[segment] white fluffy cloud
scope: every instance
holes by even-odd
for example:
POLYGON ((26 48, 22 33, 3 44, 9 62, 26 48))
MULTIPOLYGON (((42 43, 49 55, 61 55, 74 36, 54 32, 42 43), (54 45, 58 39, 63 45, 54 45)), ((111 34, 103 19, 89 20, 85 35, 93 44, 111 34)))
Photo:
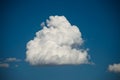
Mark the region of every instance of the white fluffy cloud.
POLYGON ((112 72, 120 72, 120 63, 118 64, 109 65, 108 70, 112 72))
POLYGON ((81 64, 88 63, 88 55, 87 50, 81 49, 80 48, 81 44, 82 46, 83 41, 81 33, 77 27, 78 26, 72 25, 71 25, 67 19, 63 16, 50 16, 48 21, 47 19, 46 22, 47 23, 43 23, 40 25, 44 28, 43 29, 36 32, 36 35, 33 40, 30 40, 27 44, 26 61, 33 65, 46 65, 44 64, 51 65, 56 65, 73 64, 81 64))
POLYGON ((0 67, 3 68, 8 68, 9 66, 9 64, 7 63, 0 63, 0 67))

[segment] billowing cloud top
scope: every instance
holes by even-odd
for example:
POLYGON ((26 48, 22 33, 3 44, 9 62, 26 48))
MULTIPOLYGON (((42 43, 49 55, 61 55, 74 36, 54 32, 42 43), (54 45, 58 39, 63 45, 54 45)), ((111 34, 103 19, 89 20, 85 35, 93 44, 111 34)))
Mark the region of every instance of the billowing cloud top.
POLYGON ((30 62, 30 64, 35 65, 46 65, 44 64, 51 65, 56 65, 73 64, 79 64, 88 63, 88 55, 87 50, 80 49, 81 44, 82 46, 83 41, 81 33, 77 27, 78 26, 72 25, 71 25, 67 19, 63 16, 50 16, 48 21, 47 19, 46 21, 46 26, 45 23, 43 23, 41 24, 43 28, 43 29, 37 32, 36 31, 36 35, 33 40, 30 40, 27 44, 26 61, 30 62))
POLYGON ((119 72, 120 74, 120 63, 118 64, 109 65, 108 70, 112 72, 117 72, 118 73, 119 72))

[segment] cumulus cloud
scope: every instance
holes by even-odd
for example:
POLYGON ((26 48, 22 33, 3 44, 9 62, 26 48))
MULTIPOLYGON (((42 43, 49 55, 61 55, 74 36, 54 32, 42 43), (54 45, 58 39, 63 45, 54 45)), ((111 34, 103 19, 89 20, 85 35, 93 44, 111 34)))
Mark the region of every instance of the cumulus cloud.
POLYGON ((109 65, 108 70, 111 72, 120 72, 120 63, 116 64, 109 65))
POLYGON ((87 50, 82 49, 80 48, 82 45, 84 41, 83 41, 81 33, 77 26, 73 25, 71 25, 67 19, 63 16, 50 16, 49 19, 46 20, 46 23, 43 22, 41 25, 43 28, 43 29, 36 32, 36 35, 33 40, 31 40, 27 43, 26 60, 27 61, 31 64, 34 65, 56 65, 73 64, 84 64, 88 63, 88 55, 87 50))
POLYGON ((5 62, 20 62, 22 60, 15 58, 7 58, 6 57, 5 62))
POLYGON ((3 68, 8 68, 9 66, 9 64, 7 63, 0 63, 0 67, 3 68))

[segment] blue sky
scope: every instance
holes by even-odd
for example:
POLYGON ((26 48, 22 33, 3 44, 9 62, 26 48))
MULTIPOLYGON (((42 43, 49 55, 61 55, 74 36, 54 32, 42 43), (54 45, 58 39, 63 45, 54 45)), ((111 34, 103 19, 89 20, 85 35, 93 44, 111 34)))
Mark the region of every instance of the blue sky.
POLYGON ((61 1, 53 0, 37 0, 39 1, 33 0, 25 1, 19 0, 21 1, 11 0, 12 1, 7 0, 3 0, 1 3, 1 22, 0 37, 1 35, 0 44, 0 59, 8 58, 9 57, 14 57, 22 60, 21 62, 17 62, 11 63, 9 68, 0 68, 0 80, 54 80, 118 80, 120 79, 119 75, 120 75, 119 73, 113 73, 108 71, 107 69, 109 64, 118 63, 120 62, 120 49, 119 51, 120 45, 119 31, 120 23, 120 10, 119 1, 115 0, 91 0, 93 1, 87 0, 83 1, 77 0, 59 0, 61 1), (29 65, 30 64, 24 61, 26 57, 26 43, 34 37, 36 32, 41 29, 40 24, 42 22, 46 20, 50 15, 64 15, 70 22, 70 23, 78 26, 82 34, 83 38, 85 41, 84 47, 90 49, 88 53, 91 57, 91 61, 95 63, 95 65, 91 65, 85 64, 74 66, 42 66, 38 67, 29 65), (15 68, 14 64, 18 64, 20 66, 16 67, 15 68))

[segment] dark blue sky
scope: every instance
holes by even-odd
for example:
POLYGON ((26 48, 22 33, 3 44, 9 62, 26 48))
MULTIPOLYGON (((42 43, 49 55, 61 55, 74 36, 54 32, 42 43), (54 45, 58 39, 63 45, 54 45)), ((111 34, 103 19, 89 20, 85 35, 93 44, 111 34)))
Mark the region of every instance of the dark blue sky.
MULTIPOLYGON (((119 33, 120 27, 120 4, 119 0, 83 0, 85 1, 77 0, 37 0, 39 1, 33 0, 18 0, 20 1, 14 0, 4 0, 0 2, 1 8, 1 10, 0 15, 1 13, 0 34, 1 37, 0 42, 0 57, 1 59, 9 57, 15 57, 23 60, 17 64, 20 66, 18 67, 0 68, 0 80, 118 80, 120 79, 119 74, 115 73, 112 73, 108 71, 107 70, 109 64, 118 63, 120 63, 120 40, 119 36, 120 32, 119 33), (30 65, 24 61, 25 60, 26 52, 26 43, 30 40, 35 36, 35 32, 41 29, 40 24, 42 22, 46 20, 50 15, 64 15, 70 22, 70 23, 78 26, 82 34, 85 41, 84 47, 90 49, 88 53, 91 57, 91 61, 95 63, 95 65, 88 65, 82 64, 84 65, 70 66, 47 66, 35 67, 30 65)), ((15 63, 11 63, 11 65, 15 64, 15 63)))

